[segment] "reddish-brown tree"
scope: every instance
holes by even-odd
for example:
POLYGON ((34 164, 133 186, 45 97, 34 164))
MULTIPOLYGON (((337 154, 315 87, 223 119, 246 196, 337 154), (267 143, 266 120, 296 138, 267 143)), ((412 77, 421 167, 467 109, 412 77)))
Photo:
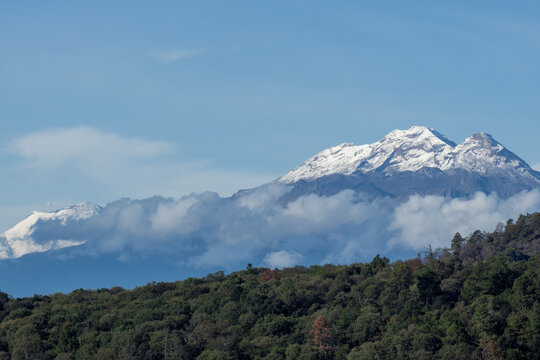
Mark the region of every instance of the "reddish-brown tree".
POLYGON ((421 264, 422 266, 422 260, 421 255, 422 254, 418 253, 416 258, 410 261, 410 265, 413 271, 417 269, 421 264))
POLYGON ((267 267, 259 277, 258 279, 259 283, 262 283, 273 279, 278 280, 279 280, 279 272, 277 269, 271 270, 268 268, 267 267))
POLYGON ((325 318, 320 314, 317 319, 313 323, 311 332, 310 332, 313 337, 313 341, 315 346, 319 352, 322 358, 326 359, 331 358, 334 348, 332 331, 325 318))

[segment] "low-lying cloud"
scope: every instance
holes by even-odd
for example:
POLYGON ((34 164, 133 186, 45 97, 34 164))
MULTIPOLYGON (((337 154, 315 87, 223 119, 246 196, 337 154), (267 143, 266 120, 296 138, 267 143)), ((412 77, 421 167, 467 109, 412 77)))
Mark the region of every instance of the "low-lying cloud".
POLYGON ((480 193, 469 199, 450 199, 438 196, 414 196, 402 203, 386 198, 368 201, 350 189, 328 197, 313 195, 303 196, 282 206, 278 200, 289 190, 288 186, 272 184, 231 198, 223 198, 211 192, 187 196, 179 199, 156 197, 140 200, 122 199, 106 205, 99 216, 65 225, 44 223, 33 233, 37 241, 44 241, 53 237, 87 242, 75 251, 96 254, 118 254, 119 259, 123 260, 138 256, 163 256, 181 265, 193 267, 234 269, 243 267, 248 263, 277 267, 326 262, 345 263, 367 260, 378 253, 406 256, 429 244, 435 247, 448 246, 452 235, 458 231, 465 235, 477 229, 492 231, 498 222, 540 209, 540 192, 536 190, 523 192, 505 200, 495 194, 487 195, 480 193))
POLYGON ((501 198, 496 194, 487 195, 480 192, 476 193, 471 199, 463 199, 457 198, 451 199, 438 196, 413 196, 406 202, 400 205, 395 209, 390 229, 398 231, 399 235, 391 240, 389 244, 405 244, 409 246, 418 248, 429 244, 435 247, 443 247, 449 245, 448 241, 454 233, 459 232, 465 235, 477 229, 493 231, 497 223, 518 216, 519 214, 532 212, 540 210, 540 192, 536 189, 531 191, 525 191, 506 199, 501 198))

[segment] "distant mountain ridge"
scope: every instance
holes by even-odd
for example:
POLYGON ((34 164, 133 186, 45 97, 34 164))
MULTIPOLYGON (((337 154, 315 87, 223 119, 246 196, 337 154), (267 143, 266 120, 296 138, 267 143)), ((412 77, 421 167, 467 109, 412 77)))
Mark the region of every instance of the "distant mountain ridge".
POLYGON ((414 126, 407 130, 393 130, 382 139, 372 144, 356 145, 345 143, 322 151, 275 181, 276 183, 292 185, 293 189, 286 196, 287 200, 306 194, 332 195, 344 189, 351 189, 372 196, 389 196, 397 198, 406 198, 412 194, 428 195, 442 195, 456 197, 469 196, 480 190, 486 193, 497 192, 500 196, 507 197, 524 190, 540 187, 540 173, 532 169, 528 164, 506 148, 487 133, 476 133, 466 139, 460 144, 456 144, 437 131, 423 126, 414 126))

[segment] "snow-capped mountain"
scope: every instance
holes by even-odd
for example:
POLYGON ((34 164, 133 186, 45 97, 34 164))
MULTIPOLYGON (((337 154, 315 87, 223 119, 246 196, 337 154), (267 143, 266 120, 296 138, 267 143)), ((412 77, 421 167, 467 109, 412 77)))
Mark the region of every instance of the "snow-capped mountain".
POLYGON ((540 187, 540 174, 486 133, 476 133, 466 139, 459 145, 451 141, 435 130, 422 126, 414 126, 407 130, 394 130, 375 143, 357 146, 348 142, 322 151, 280 178, 276 182, 295 186, 288 197, 295 197, 311 192, 326 195, 335 193, 346 188, 351 188, 369 195, 387 195, 395 197, 405 197, 414 193, 459 196, 468 196, 477 191, 496 192, 503 196, 509 196, 522 190, 540 187))
POLYGON ((70 207, 52 212, 38 212, 36 211, 10 229, 0 235, 0 259, 17 258, 30 253, 43 252, 50 250, 80 245, 84 242, 68 239, 48 239, 43 242, 37 241, 33 235, 40 224, 47 222, 57 222, 64 227, 68 221, 77 221, 89 218, 100 213, 101 207, 95 204, 88 202, 82 202, 70 207))
MULTIPOLYGON (((435 130, 420 126, 415 126, 407 130, 394 130, 375 143, 357 146, 347 143, 324 150, 273 182, 284 186, 276 186, 276 194, 272 193, 272 186, 262 185, 266 190, 259 193, 256 189, 241 191, 231 197, 220 200, 221 204, 230 204, 237 200, 249 207, 256 203, 266 204, 271 201, 284 204, 303 195, 313 194, 331 196, 349 188, 370 198, 381 196, 393 198, 399 202, 414 194, 425 195, 443 195, 449 197, 468 197, 479 191, 486 193, 496 192, 502 197, 508 197, 524 190, 540 188, 540 174, 486 133, 476 133, 457 145, 435 130)), ((109 226, 114 226, 116 220, 111 219, 111 224, 101 222, 97 228, 92 228, 100 221, 96 216, 108 212, 97 205, 90 203, 80 203, 71 207, 53 212, 35 212, 9 230, 0 235, 0 259, 17 258, 27 254, 82 245, 87 239, 104 237, 109 226)), ((165 218, 168 225, 171 216, 167 207, 159 207, 156 202, 151 201, 148 206, 162 209, 147 220, 154 226, 160 222, 155 219, 165 218)))

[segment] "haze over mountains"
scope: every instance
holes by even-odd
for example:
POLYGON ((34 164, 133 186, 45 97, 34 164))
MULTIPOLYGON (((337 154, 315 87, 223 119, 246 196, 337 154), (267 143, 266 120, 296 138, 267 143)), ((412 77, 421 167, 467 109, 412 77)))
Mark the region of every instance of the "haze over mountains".
MULTIPOLYGON (((143 260, 148 270, 141 279, 128 279, 119 271, 111 271, 109 281, 124 286, 160 279, 156 269, 163 265, 180 276, 192 276, 198 271, 232 270, 244 267, 248 262, 275 267, 329 262, 344 263, 367 260, 379 252, 395 258, 414 255, 423 245, 446 246, 456 230, 466 234, 479 226, 492 231, 497 222, 540 209, 540 174, 486 133, 474 134, 458 145, 435 130, 419 125, 406 130, 395 130, 373 144, 355 146, 347 143, 324 150, 273 182, 250 190, 243 190, 226 199, 215 193, 194 194, 178 199, 155 197, 140 200, 120 199, 103 207, 87 202, 51 213, 35 212, 0 236, 0 264, 8 274, 16 268, 36 266, 47 270, 34 276, 31 281, 47 283, 56 265, 58 275, 66 270, 88 280, 76 283, 63 282, 61 288, 45 287, 46 292, 102 284, 90 277, 101 269, 92 268, 105 259, 110 269, 125 268, 143 260)), ((14 281, 1 280, 0 287, 14 286, 15 291, 29 291, 30 283, 24 289, 14 281)))

